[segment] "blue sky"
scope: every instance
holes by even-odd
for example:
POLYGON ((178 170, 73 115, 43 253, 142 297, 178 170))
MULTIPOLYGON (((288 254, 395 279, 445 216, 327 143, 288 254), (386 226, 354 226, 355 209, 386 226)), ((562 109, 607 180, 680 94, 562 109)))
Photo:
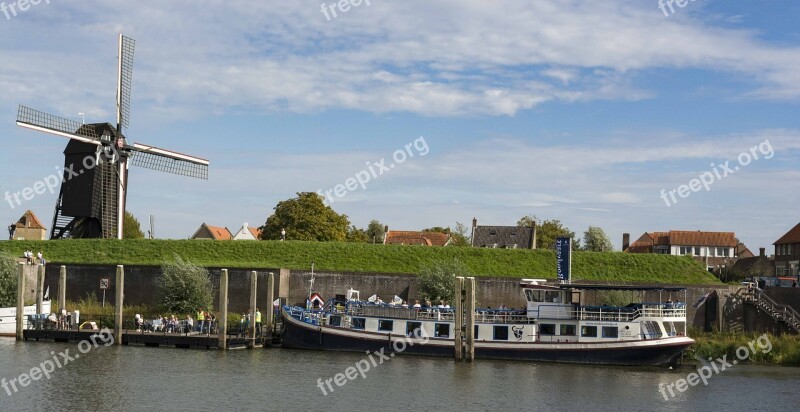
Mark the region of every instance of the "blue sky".
MULTIPOLYGON (((116 36, 120 31, 137 40, 129 139, 210 159, 210 179, 203 182, 132 167, 128 209, 143 221, 155 214, 158 237, 188 238, 202 222, 237 230, 244 222, 261 226, 276 204, 300 191, 328 190, 422 136, 430 149, 426 156, 416 156, 331 204, 359 227, 376 218, 395 229, 412 230, 478 220, 480 224, 513 225, 523 215, 559 220, 580 234, 590 225, 603 227, 619 248, 622 233, 673 230, 733 231, 756 253, 798 223, 800 132, 800 5, 795 1, 696 0, 665 18, 656 1, 370 1, 327 21, 318 1, 273 2, 215 1, 68 2, 53 0, 0 19, 0 132, 5 148, 0 154, 0 194, 17 192, 52 173, 61 164, 65 140, 17 128, 14 123, 18 103, 77 120, 81 111, 89 122, 114 120, 116 36), (766 140, 775 155, 759 159, 668 207, 660 194, 685 184, 766 140)), ((13 222, 28 208, 50 225, 56 194, 44 193, 12 209, 7 202, 0 205, 0 222, 13 222)))

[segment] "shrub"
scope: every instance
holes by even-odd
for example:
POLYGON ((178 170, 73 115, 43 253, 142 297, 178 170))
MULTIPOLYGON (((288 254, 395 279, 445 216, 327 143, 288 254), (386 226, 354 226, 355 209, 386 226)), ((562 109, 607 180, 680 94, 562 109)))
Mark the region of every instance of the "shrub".
POLYGON ((442 300, 453 303, 454 299, 455 276, 470 276, 468 269, 462 262, 457 259, 452 260, 440 261, 429 266, 423 267, 419 276, 420 298, 430 300, 434 305, 442 300))
POLYGON ((192 264, 175 255, 175 263, 168 263, 162 266, 162 274, 156 281, 158 297, 165 311, 173 313, 195 313, 201 309, 211 309, 213 300, 212 294, 213 290, 209 272, 203 267, 192 264))
POLYGON ((16 306, 18 274, 17 271, 17 260, 5 253, 0 253, 0 307, 9 307, 16 306))

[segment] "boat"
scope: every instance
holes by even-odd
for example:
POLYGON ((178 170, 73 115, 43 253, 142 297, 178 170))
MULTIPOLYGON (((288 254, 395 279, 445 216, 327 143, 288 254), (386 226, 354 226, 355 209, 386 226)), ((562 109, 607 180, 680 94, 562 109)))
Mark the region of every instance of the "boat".
MULTIPOLYGON (((16 317, 17 307, 12 307, 10 308, 0 308, 0 337, 6 336, 7 337, 12 337, 16 336, 16 317)), ((30 315, 36 315, 36 305, 24 306, 24 316, 28 317, 30 315)), ((45 314, 49 314, 51 309, 51 301, 48 300, 43 301, 42 312, 45 314)), ((27 318, 24 322, 24 328, 27 329, 31 326, 27 318)))
MULTIPOLYGON (((474 358, 589 364, 653 366, 674 365, 679 361, 683 351, 695 342, 687 334, 685 303, 671 301, 671 294, 685 292, 686 288, 655 286, 628 286, 549 284, 539 279, 523 279, 519 285, 526 301, 526 308, 517 310, 501 309, 477 309, 474 314, 474 358), (670 297, 668 301, 633 303, 623 307, 581 305, 581 294, 612 290, 647 293, 652 292, 665 293, 670 297)), ((409 307, 405 305, 375 304, 358 300, 348 299, 344 301, 331 300, 320 310, 290 306, 281 307, 283 323, 282 343, 286 348, 362 352, 396 353, 453 357, 455 353, 455 313, 453 309, 437 307, 409 307)))

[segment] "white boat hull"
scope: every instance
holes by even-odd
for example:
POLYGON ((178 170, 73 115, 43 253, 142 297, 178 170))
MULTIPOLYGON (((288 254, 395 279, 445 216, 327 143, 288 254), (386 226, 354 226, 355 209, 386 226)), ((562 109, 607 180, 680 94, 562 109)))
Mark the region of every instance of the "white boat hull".
MULTIPOLYGON (((17 310, 16 306, 11 308, 0 308, 0 336, 12 337, 16 336, 16 314, 17 310)), ((24 315, 27 316, 36 314, 36 305, 24 306, 24 315)), ((48 300, 43 302, 42 312, 47 314, 51 313, 51 301, 48 300)), ((27 319, 24 323, 24 327, 27 329, 28 324, 27 319)))

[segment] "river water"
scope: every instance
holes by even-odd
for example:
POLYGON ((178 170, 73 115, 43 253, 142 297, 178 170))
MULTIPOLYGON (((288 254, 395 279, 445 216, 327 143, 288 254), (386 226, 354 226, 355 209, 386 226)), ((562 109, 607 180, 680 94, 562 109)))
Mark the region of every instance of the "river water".
POLYGON ((702 383, 672 397, 659 393, 659 383, 667 385, 686 376, 694 370, 686 366, 676 369, 606 367, 479 360, 473 363, 456 363, 450 359, 402 356, 382 361, 373 355, 376 365, 351 381, 343 375, 340 379, 341 387, 331 380, 332 393, 324 382, 358 364, 365 370, 366 354, 267 349, 216 351, 134 347, 79 347, 75 344, 35 343, 17 343, 12 339, 0 338, 0 377, 7 382, 65 351, 72 360, 58 356, 61 367, 22 388, 16 380, 17 391, 0 389, 0 411, 210 411, 229 410, 246 411, 377 410, 384 411, 573 410, 612 411, 703 410, 712 411, 793 410, 800 405, 800 368, 737 365, 711 377, 706 387, 702 383), (327 395, 318 386, 320 378, 327 395))

